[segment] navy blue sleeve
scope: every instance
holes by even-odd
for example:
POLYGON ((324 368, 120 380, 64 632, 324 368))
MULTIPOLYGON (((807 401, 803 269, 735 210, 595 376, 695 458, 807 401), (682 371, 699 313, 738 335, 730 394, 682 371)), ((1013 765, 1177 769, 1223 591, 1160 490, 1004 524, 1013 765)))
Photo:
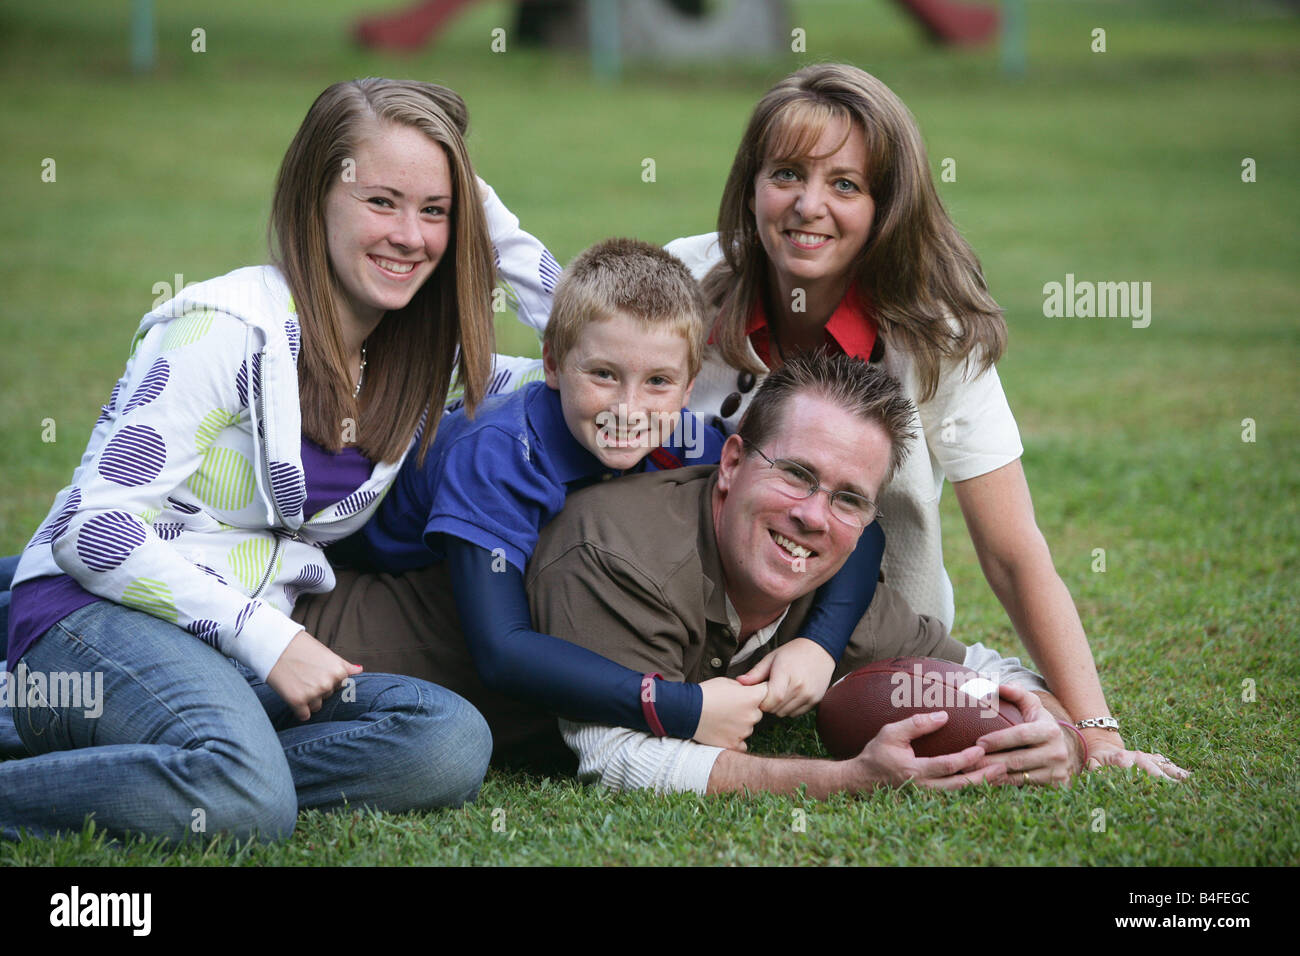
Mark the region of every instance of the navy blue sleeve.
MULTIPOLYGON (((567 641, 533 631, 523 576, 520 570, 473 543, 448 535, 445 544, 452 587, 465 638, 481 680, 492 690, 533 703, 566 718, 650 732, 640 701, 642 674, 567 641)), ((689 740, 697 729, 702 709, 702 690, 695 684, 656 680, 655 710, 668 735, 689 740)))
POLYGON ((822 646, 838 664, 855 627, 867 610, 874 595, 884 553, 885 537, 877 521, 865 527, 855 549, 839 572, 818 589, 814 603, 800 634, 822 646))

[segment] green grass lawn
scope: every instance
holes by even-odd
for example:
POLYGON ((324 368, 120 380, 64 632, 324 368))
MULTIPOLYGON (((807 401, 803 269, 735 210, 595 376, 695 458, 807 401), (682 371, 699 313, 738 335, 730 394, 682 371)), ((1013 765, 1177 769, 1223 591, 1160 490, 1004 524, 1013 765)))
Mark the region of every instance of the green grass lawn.
MULTIPOLYGON (((833 863, 1143 865, 1293 864, 1300 861, 1296 714, 1300 672, 1298 400, 1300 209, 1300 21, 1269 4, 1029 2, 1029 74, 1002 78, 996 51, 936 52, 886 0, 794 2, 791 23, 807 30, 808 54, 767 62, 670 69, 634 64, 620 84, 593 84, 583 57, 489 48, 490 30, 513 23, 505 2, 473 7, 432 48, 403 59, 353 49, 344 28, 358 10, 386 5, 345 0, 158 3, 159 67, 143 78, 127 70, 126 4, 75 0, 47 5, 0 2, 0 132, 0 372, 6 407, 0 422, 0 554, 19 551, 78 462, 92 423, 120 371, 137 319, 177 273, 192 282, 264 259, 267 208, 278 160, 316 92, 334 80, 372 74, 436 79, 458 88, 472 109, 470 147, 479 171, 562 262, 603 236, 628 233, 658 242, 712 228, 723 182, 748 111, 769 83, 804 61, 847 59, 889 81, 919 118, 936 175, 944 158, 956 160, 957 181, 939 184, 947 205, 977 251, 1012 331, 1000 373, 1020 425, 1038 518, 1087 627, 1110 701, 1132 746, 1161 750, 1195 772, 1188 785, 1162 785, 1122 771, 1090 776, 1068 791, 885 792, 818 803, 794 798, 613 795, 572 782, 491 773, 476 806, 429 815, 303 814, 295 837, 279 847, 106 847, 100 834, 0 846, 0 864, 808 864, 833 863), (1043 285, 1075 279, 1151 282, 1151 326, 1139 330, 1124 319, 1044 318, 1043 285), (191 53, 192 29, 206 30, 206 53, 191 53), (1106 29, 1107 52, 1090 51, 1093 29, 1106 29), (41 182, 43 159, 56 161, 56 182, 41 182), (1257 182, 1242 182, 1243 159, 1254 159, 1257 182), (645 157, 655 159, 656 182, 640 179, 645 157)), ((943 500, 948 564, 958 594, 957 637, 1023 653, 981 574, 951 493, 943 500)), ((817 752, 810 718, 758 741, 760 749, 817 752)), ((502 325, 501 351, 536 351, 530 332, 502 325)))

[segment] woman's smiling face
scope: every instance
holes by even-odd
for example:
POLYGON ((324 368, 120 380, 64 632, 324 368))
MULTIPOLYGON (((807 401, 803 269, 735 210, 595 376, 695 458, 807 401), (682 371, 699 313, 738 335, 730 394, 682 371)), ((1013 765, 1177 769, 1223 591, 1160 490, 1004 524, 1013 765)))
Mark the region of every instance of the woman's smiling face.
POLYGON ((354 175, 336 181, 326 199, 324 214, 330 260, 339 288, 338 310, 344 319, 372 326, 386 312, 404 307, 436 269, 451 239, 452 176, 445 149, 414 128, 383 122, 374 126, 358 145, 354 175))
POLYGON ((753 203, 757 233, 781 290, 826 282, 849 284, 851 268, 868 240, 876 206, 869 193, 866 172, 867 147, 862 129, 848 119, 838 118, 828 123, 809 154, 801 158, 784 160, 766 159, 756 177, 753 203))

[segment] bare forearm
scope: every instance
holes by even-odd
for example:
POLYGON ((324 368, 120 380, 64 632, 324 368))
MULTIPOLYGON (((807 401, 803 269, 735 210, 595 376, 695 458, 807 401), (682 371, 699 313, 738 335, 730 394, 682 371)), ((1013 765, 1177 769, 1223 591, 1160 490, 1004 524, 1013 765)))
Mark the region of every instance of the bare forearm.
POLYGON ((718 756, 709 778, 707 793, 720 793, 747 790, 751 792, 792 793, 805 784, 807 795, 819 800, 846 789, 870 789, 866 787, 849 788, 844 762, 792 757, 760 757, 729 750, 718 756))
MULTIPOLYGON (((986 576, 1030 654, 1065 711, 1059 718, 1071 721, 1110 714, 1083 626, 1067 588, 1052 566, 1045 543, 1040 556, 1005 567, 990 561, 985 568, 986 576)), ((1110 738, 1119 744, 1118 735, 1111 733, 1110 738)))
POLYGON ((1017 461, 977 478, 955 483, 955 490, 985 575, 1047 683, 1073 720, 1110 715, 1079 615, 1065 585, 1054 569, 1049 548, 1035 521, 1031 497, 1021 464, 1017 461))
POLYGON ((917 757, 912 748, 912 741, 939 728, 948 719, 945 711, 910 717, 883 727, 856 758, 840 761, 786 757, 757 757, 734 751, 722 751, 713 766, 705 792, 716 793, 746 790, 753 792, 792 793, 802 785, 809 796, 821 800, 837 792, 865 793, 879 786, 901 786, 909 783, 928 788, 952 789, 999 780, 1006 767, 997 761, 982 762, 986 750, 976 745, 955 754, 929 758, 917 757))

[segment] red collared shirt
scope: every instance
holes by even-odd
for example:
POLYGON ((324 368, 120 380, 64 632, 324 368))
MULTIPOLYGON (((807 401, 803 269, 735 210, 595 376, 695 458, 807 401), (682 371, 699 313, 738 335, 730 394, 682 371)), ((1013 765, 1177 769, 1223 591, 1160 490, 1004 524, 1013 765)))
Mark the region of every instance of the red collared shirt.
MULTIPOLYGON (((877 329, 870 308, 855 284, 850 289, 825 324, 825 343, 835 350, 869 362, 877 335, 877 329)), ((760 359, 770 369, 771 332, 761 299, 755 303, 745 333, 760 359)))

